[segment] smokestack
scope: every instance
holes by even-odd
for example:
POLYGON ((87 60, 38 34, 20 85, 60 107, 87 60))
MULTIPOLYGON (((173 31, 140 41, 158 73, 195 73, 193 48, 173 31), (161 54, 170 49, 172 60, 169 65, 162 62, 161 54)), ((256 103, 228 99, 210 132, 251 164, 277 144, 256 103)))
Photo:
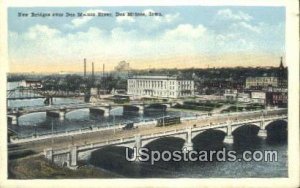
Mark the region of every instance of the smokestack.
MULTIPOLYGON (((103 86, 104 92, 106 88, 106 82, 104 78, 105 68, 105 64, 103 64, 103 68, 102 72, 103 70, 102 74, 103 72, 102 79, 104 82, 103 81, 103 86)), ((105 92, 105 93, 106 93, 107 92, 105 92)))
POLYGON ((92 78, 94 78, 94 62, 92 62, 92 78))
POLYGON ((104 78, 105 68, 105 64, 103 64, 103 75, 102 75, 104 78))
POLYGON ((86 77, 86 58, 84 58, 84 77, 86 77))

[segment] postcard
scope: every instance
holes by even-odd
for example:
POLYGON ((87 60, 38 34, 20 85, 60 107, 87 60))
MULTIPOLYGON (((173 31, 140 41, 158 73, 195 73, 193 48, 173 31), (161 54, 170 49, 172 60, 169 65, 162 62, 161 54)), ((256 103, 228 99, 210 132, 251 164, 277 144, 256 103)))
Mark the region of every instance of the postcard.
POLYGON ((200 187, 255 187, 259 186, 280 187, 299 187, 299 13, 297 1, 258 2, 224 1, 160 2, 156 1, 102 2, 44 2, 30 1, 28 5, 18 1, 5 1, 1 7, 2 52, 1 65, 1 132, 2 136, 1 153, 3 167, 1 187, 37 186, 116 187, 200 187))

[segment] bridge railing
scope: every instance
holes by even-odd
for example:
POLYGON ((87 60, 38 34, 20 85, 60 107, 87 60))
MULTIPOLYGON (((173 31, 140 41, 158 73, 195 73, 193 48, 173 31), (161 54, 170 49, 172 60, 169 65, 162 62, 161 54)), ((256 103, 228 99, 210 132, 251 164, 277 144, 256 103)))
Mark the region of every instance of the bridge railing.
MULTIPOLYGON (((131 142, 135 141, 135 136, 125 138, 121 137, 122 138, 116 138, 108 139, 104 141, 89 143, 77 146, 77 150, 79 151, 83 151, 87 150, 96 149, 103 146, 107 145, 122 144, 127 142, 131 142)), ((141 135, 141 139, 146 139, 163 136, 181 133, 186 133, 186 131, 187 127, 183 127, 181 128, 176 128, 173 130, 168 130, 157 133, 153 133, 145 135, 141 135)), ((212 124, 208 124, 204 126, 193 128, 194 130, 192 131, 206 130, 208 126, 209 127, 215 127, 213 128, 221 127, 228 124, 226 123, 228 122, 219 122, 221 123, 212 124)), ((287 115, 276 115, 271 117, 265 118, 260 118, 254 121, 268 120, 267 119, 271 120, 274 119, 287 118, 287 115)), ((57 155, 69 152, 70 150, 69 148, 65 148, 63 149, 57 150, 52 154, 57 155)), ((242 120, 244 121, 239 121, 240 123, 247 122, 252 122, 248 120, 242 120)))
MULTIPOLYGON (((94 143, 89 144, 86 146, 82 146, 77 150, 82 150, 93 149, 109 144, 120 144, 126 142, 131 141, 131 142, 135 140, 135 137, 131 137, 129 138, 121 138, 108 140, 100 142, 100 144, 94 143)), ((141 135, 141 139, 148 139, 156 137, 160 137, 162 136, 175 134, 182 133, 186 133, 186 131, 187 127, 183 127, 181 128, 172 130, 168 130, 157 133, 153 133, 145 135, 141 135)), ((221 123, 212 124, 208 124, 205 126, 197 127, 193 130, 195 131, 208 129, 206 128, 208 127, 215 127, 213 128, 219 127, 223 127, 229 123, 226 122, 219 122, 221 123)), ((272 117, 264 119, 265 118, 260 118, 259 120, 255 120, 255 121, 259 121, 263 120, 270 119, 286 118, 288 116, 284 115, 277 115, 272 117)), ((245 120, 243 121, 239 121, 242 122, 249 122, 249 120, 245 120)))
MULTIPOLYGON (((68 136, 73 135, 82 134, 101 131, 110 130, 118 130, 122 129, 125 125, 126 124, 121 124, 117 125, 110 125, 105 127, 101 126, 94 126, 77 129, 62 131, 51 132, 45 133, 35 134, 23 136, 17 135, 19 136, 12 136, 10 141, 13 143, 29 142, 31 141, 44 139, 68 136)), ((155 126, 157 122, 157 121, 153 120, 152 121, 146 122, 140 122, 135 124, 135 127, 150 126, 155 126)), ((261 118, 265 120, 269 118, 277 118, 281 116, 286 118, 286 115, 277 115, 273 117, 262 117, 256 118, 252 120, 255 122, 256 121, 261 121, 261 118)), ((201 126, 201 127, 210 126, 208 127, 215 126, 220 125, 220 126, 225 124, 228 122, 222 122, 220 123, 213 123, 201 126)), ((251 122, 252 118, 250 118, 246 120, 239 120, 231 121, 231 123, 240 123, 251 122)), ((199 118, 195 117, 197 118, 188 118, 182 119, 182 122, 187 122, 192 120, 196 120, 199 118)), ((208 119, 211 117, 207 118, 208 119)))

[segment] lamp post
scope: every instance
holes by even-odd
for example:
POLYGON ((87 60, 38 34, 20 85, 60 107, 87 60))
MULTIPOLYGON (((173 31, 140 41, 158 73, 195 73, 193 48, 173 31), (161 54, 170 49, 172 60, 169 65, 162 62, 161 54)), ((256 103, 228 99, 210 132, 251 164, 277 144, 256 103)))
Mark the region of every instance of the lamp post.
MULTIPOLYGON (((51 141, 52 145, 53 145, 54 142, 53 137, 53 119, 51 122, 51 141)), ((52 147, 53 147, 53 146, 52 146, 52 147)))
POLYGON ((36 124, 35 122, 34 127, 35 133, 34 134, 35 138, 37 135, 36 124))
POLYGON ((115 115, 113 113, 113 121, 114 133, 115 135, 115 115))
POLYGON ((165 118, 164 120, 165 115, 164 114, 165 112, 163 110, 163 127, 165 127, 165 118))

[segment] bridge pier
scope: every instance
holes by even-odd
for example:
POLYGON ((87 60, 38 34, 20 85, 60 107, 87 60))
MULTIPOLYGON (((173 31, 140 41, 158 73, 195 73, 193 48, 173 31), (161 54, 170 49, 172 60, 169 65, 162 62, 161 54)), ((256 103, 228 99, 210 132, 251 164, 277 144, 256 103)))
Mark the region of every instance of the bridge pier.
POLYGON ((53 149, 51 148, 46 148, 48 149, 44 149, 44 153, 45 157, 48 161, 53 162, 53 149))
POLYGON ((66 111, 63 109, 58 110, 60 111, 46 111, 46 116, 51 117, 59 118, 60 120, 64 120, 65 118, 66 111))
POLYGON ((232 130, 232 126, 228 124, 227 127, 227 135, 225 137, 223 142, 229 144, 233 144, 234 140, 233 141, 232 130))
POLYGON ((90 113, 96 115, 103 115, 104 117, 108 117, 110 114, 110 109, 108 108, 103 108, 105 107, 102 108, 92 107, 90 108, 89 109, 90 113))
POLYGON ((142 105, 124 105, 123 108, 123 114, 127 115, 128 114, 137 114, 135 113, 143 114, 144 112, 144 106, 142 105))
POLYGON ((64 120, 66 115, 66 110, 64 109, 60 109, 59 112, 59 118, 60 120, 64 120))
POLYGON ((267 136, 267 131, 264 129, 260 129, 257 135, 258 136, 264 138, 268 137, 267 136))
POLYGON ((140 154, 139 156, 139 151, 142 145, 141 138, 142 137, 138 134, 139 135, 135 135, 135 143, 134 145, 132 157, 133 161, 139 162, 140 160, 139 161, 140 154))
POLYGON ((268 137, 267 136, 267 131, 265 129, 265 122, 266 121, 262 120, 259 125, 260 125, 260 129, 257 135, 258 136, 264 138, 268 137))
POLYGON ((185 150, 189 151, 193 150, 192 135, 191 127, 187 129, 186 139, 184 144, 183 146, 183 150, 185 150))
POLYGON ((72 146, 70 150, 70 157, 69 168, 72 169, 77 169, 78 165, 77 166, 78 155, 77 150, 77 146, 72 146))
POLYGON ((11 115, 7 117, 8 119, 8 121, 10 121, 12 125, 18 125, 18 116, 16 115, 11 115))
POLYGON ((45 104, 49 106, 53 105, 53 97, 46 97, 44 101, 44 105, 45 104))
POLYGON ((140 105, 142 106, 136 106, 139 108, 138 112, 139 114, 143 114, 144 112, 144 106, 140 105))

